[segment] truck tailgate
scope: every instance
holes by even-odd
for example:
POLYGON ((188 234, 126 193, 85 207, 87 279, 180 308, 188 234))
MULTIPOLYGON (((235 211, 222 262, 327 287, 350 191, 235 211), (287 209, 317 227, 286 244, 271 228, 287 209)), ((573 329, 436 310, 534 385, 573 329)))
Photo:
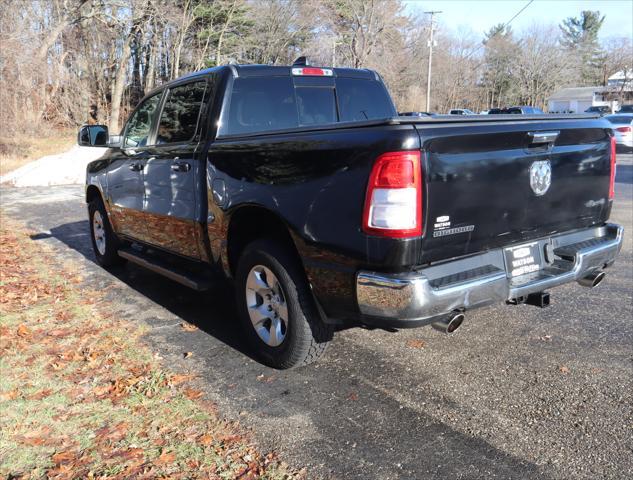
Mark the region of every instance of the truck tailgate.
POLYGON ((531 119, 493 122, 451 123, 432 122, 416 124, 421 140, 426 191, 425 196, 425 232, 420 261, 426 263, 525 242, 535 238, 603 223, 608 217, 611 206, 609 198, 610 166, 610 141, 608 124, 602 119, 567 119, 543 117, 539 120, 531 119))

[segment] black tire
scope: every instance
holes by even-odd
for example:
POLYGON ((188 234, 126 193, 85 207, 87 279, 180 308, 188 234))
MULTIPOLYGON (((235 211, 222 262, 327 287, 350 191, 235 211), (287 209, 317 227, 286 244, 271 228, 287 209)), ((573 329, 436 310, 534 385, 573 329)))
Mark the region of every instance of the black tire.
POLYGON ((97 197, 90 202, 88 206, 89 217, 90 233, 93 249, 97 262, 103 267, 109 267, 124 264, 126 260, 118 255, 118 250, 122 245, 112 228, 104 205, 101 198, 97 197), (95 234, 95 216, 97 212, 101 219, 103 227, 103 234, 102 236, 105 241, 105 248, 101 251, 97 244, 95 234))
POLYGON ((333 329, 322 321, 303 270, 299 262, 289 249, 279 242, 269 239, 262 239, 250 243, 243 251, 238 261, 235 279, 235 287, 238 313, 241 323, 250 345, 264 364, 279 369, 287 369, 307 365, 317 360, 325 351, 333 335, 333 329), (255 266, 263 266, 272 271, 281 286, 288 311, 288 316, 284 339, 279 346, 270 346, 262 340, 256 331, 250 318, 246 295, 246 287, 249 274, 255 266))

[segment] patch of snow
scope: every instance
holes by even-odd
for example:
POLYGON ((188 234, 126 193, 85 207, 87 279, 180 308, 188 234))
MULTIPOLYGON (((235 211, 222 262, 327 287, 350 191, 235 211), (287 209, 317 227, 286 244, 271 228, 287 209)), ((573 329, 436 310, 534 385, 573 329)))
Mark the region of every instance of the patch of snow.
POLYGON ((88 147, 82 147, 76 145, 64 153, 46 156, 25 165, 7 174, 0 177, 0 183, 7 183, 17 187, 64 185, 85 183, 86 167, 88 163, 101 157, 105 152, 106 148, 88 147))

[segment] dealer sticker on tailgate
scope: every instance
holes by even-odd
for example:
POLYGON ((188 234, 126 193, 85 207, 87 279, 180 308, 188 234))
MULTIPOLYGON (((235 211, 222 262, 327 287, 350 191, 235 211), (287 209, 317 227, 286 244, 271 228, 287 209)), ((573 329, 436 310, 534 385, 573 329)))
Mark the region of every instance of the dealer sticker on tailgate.
POLYGON ((515 277, 537 271, 541 268, 541 254, 538 242, 532 243, 504 249, 507 272, 510 277, 515 277))

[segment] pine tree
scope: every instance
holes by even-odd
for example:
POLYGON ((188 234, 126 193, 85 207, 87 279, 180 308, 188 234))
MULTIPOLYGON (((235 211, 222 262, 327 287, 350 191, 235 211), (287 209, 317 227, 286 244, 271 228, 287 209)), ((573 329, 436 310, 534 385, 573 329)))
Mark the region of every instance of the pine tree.
POLYGON ((486 33, 483 42, 485 46, 485 54, 484 59, 485 69, 483 75, 483 84, 487 93, 487 104, 490 108, 497 107, 504 107, 509 101, 509 94, 513 84, 512 79, 512 65, 517 46, 513 39, 513 34, 510 28, 503 24, 499 24, 494 26, 486 33))
POLYGON ((199 41, 212 47, 210 56, 207 60, 207 66, 221 65, 233 61, 240 61, 243 56, 244 45, 254 22, 248 18, 249 7, 244 0, 201 0, 194 10, 196 24, 200 26, 197 36, 199 41))
POLYGON ((570 17, 563 21, 560 27, 562 34, 561 44, 572 55, 573 55, 578 63, 581 78, 579 79, 581 84, 587 86, 596 85, 602 82, 601 68, 604 62, 605 54, 601 49, 598 40, 598 34, 605 18, 599 11, 582 11, 579 17, 570 17))

